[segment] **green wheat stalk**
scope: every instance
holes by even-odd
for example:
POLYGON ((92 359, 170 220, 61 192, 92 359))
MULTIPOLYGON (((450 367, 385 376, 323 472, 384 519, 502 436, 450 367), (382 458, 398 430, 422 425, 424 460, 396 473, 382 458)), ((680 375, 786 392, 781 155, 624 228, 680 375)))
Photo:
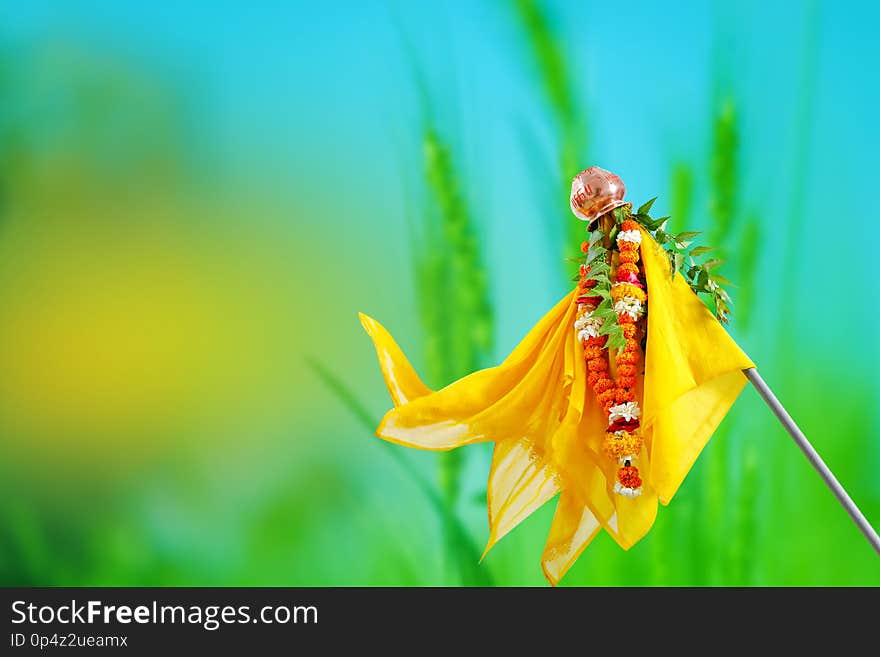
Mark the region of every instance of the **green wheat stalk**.
MULTIPOLYGON (((380 441, 387 453, 409 477, 426 498, 442 521, 444 528, 450 535, 458 556, 458 567, 463 570, 463 584, 492 585, 492 579, 487 569, 479 565, 481 551, 454 510, 438 492, 433 484, 421 474, 403 454, 400 448, 384 441, 380 441)), ((343 406, 348 409, 368 432, 373 432, 378 422, 341 378, 332 372, 322 363, 314 359, 307 359, 309 366, 343 406)))
POLYGON ((562 42, 554 28, 547 11, 539 0, 517 0, 513 3, 514 13, 524 33, 530 58, 536 67, 538 86, 549 112, 552 130, 556 144, 556 181, 553 195, 553 212, 558 216, 563 228, 558 231, 561 238, 562 272, 567 282, 571 276, 569 258, 578 254, 577 249, 585 237, 585 228, 582 222, 574 220, 566 207, 572 177, 582 168, 589 144, 585 114, 579 107, 578 99, 580 92, 575 82, 577 77, 571 67, 562 42))
MULTIPOLYGON (((492 346, 493 326, 493 312, 489 296, 488 276, 482 253, 482 247, 472 214, 463 193, 459 175, 450 150, 426 116, 422 138, 424 175, 427 194, 427 206, 422 214, 421 232, 416 234, 416 276, 418 303, 425 339, 425 355, 429 381, 438 388, 466 375, 484 365, 492 346)), ((460 449, 439 455, 439 482, 446 508, 453 514, 459 502, 465 455, 460 449)), ((447 540, 454 551, 456 543, 453 531, 447 531, 447 540)))

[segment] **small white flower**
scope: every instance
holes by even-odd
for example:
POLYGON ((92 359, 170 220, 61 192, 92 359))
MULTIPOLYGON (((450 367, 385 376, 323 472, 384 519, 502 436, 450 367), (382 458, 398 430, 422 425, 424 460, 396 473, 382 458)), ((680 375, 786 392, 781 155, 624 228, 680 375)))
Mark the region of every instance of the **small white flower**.
POLYGON ((574 324, 574 328, 578 331, 578 339, 584 341, 592 337, 598 337, 600 328, 604 322, 600 319, 593 317, 592 312, 587 312, 577 318, 574 324))
POLYGON ((640 414, 640 409, 638 403, 634 401, 630 401, 612 406, 609 410, 609 424, 613 424, 616 420, 621 419, 628 421, 639 418, 640 414))
POLYGON ((614 303, 614 310, 618 315, 627 314, 635 320, 638 320, 644 313, 644 308, 642 302, 636 298, 632 297, 623 297, 623 298, 614 303))
POLYGON ((621 230, 617 235, 617 242, 618 246, 621 242, 632 242, 636 244, 642 244, 642 235, 639 231, 635 230, 621 230))
POLYGON ((638 458, 636 455, 624 455, 619 458, 617 462, 621 465, 626 465, 627 460, 631 464, 636 465, 638 458))
POLYGON ((619 482, 616 482, 614 488, 614 493, 630 498, 634 498, 641 495, 642 491, 641 487, 635 489, 627 487, 622 486, 619 482))

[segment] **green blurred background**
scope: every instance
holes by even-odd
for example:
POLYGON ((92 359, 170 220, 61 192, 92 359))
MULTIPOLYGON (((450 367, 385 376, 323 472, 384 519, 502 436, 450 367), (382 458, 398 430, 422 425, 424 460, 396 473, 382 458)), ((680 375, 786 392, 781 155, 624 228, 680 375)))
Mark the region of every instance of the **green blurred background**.
MULTIPOLYGON (((484 495, 490 445, 441 456, 385 445, 371 431, 390 404, 370 344, 356 320, 359 309, 385 322, 432 386, 499 361, 569 286, 583 227, 567 210, 567 185, 576 171, 595 163, 621 174, 637 204, 659 194, 655 208, 678 229, 696 229, 729 260, 721 272, 735 282, 732 332, 868 517, 880 524, 880 437, 878 431, 879 310, 870 292, 876 259, 874 194, 878 162, 876 5, 867 2, 603 3, 538 0, 424 3, 124 3, 105 1, 19 3, 0 12, 0 561, 3 585, 540 585, 539 557, 555 504, 547 504, 476 564, 487 535, 484 495)), ((601 534, 564 579, 563 585, 880 585, 878 558, 750 387, 742 396, 651 533, 627 554, 601 534)))

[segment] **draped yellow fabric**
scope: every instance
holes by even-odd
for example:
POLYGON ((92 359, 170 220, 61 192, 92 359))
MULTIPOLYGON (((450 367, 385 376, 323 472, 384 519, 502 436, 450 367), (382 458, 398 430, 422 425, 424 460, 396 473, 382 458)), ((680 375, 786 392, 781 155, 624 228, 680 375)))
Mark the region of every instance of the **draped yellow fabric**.
POLYGON ((671 277, 668 259, 663 251, 644 230, 641 253, 648 290, 647 334, 644 377, 639 377, 644 445, 638 464, 644 480, 642 495, 631 499, 612 493, 617 464, 604 457, 601 447, 608 421, 586 383, 586 367, 573 325, 577 313, 576 292, 568 294, 534 326, 502 364, 469 375, 435 392, 424 385, 390 334, 374 319, 361 314, 361 323, 374 342, 384 378, 395 406, 384 416, 376 434, 391 442, 427 450, 448 450, 475 442, 495 441, 488 487, 489 538, 486 551, 544 502, 561 493, 542 559, 544 574, 555 585, 603 527, 623 549, 628 549, 650 529, 656 516, 658 500, 664 504, 670 501, 698 455, 746 383, 742 370, 754 366, 680 276, 671 277))

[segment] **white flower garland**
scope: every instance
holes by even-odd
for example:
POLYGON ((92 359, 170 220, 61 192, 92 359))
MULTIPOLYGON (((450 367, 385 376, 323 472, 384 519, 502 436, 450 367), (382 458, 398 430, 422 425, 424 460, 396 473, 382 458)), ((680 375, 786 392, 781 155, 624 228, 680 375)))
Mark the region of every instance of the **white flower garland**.
POLYGON ((599 331, 604 321, 594 317, 592 311, 585 313, 578 317, 574 324, 574 328, 578 331, 578 340, 585 341, 592 337, 597 337, 600 335, 599 331))
POLYGON ((609 425, 620 419, 627 421, 631 421, 640 417, 641 412, 638 403, 633 401, 612 406, 609 410, 609 425))
POLYGON ((614 306, 614 310, 618 315, 627 314, 635 320, 638 320, 644 313, 644 307, 641 301, 633 297, 624 297, 615 302, 614 306))
POLYGON ((642 494, 642 487, 636 488, 631 488, 622 486, 619 482, 615 482, 614 488, 614 492, 629 498, 634 498, 642 494))
POLYGON ((642 237, 640 231, 636 230, 625 230, 618 233, 616 240, 618 245, 622 242, 629 242, 641 245, 642 237))

